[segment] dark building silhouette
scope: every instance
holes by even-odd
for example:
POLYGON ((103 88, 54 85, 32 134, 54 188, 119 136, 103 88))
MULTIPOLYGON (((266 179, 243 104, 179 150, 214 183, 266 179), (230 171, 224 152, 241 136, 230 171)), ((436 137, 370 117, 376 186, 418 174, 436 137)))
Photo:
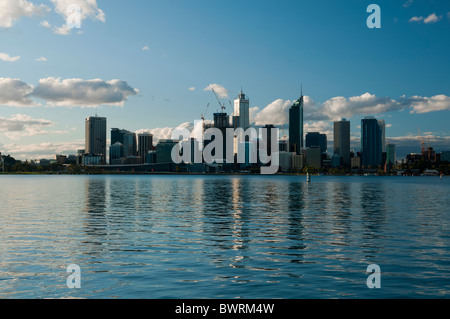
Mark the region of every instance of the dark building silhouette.
POLYGON ((342 164, 347 167, 351 167, 350 143, 350 122, 344 119, 334 122, 334 142, 333 140, 334 148, 333 153, 341 158, 342 164))
POLYGON ((85 119, 85 152, 88 154, 93 154, 101 156, 100 164, 106 164, 106 141, 107 119, 104 117, 90 117, 85 119))
POLYGON ((306 148, 320 147, 323 154, 327 151, 327 138, 326 134, 322 134, 318 132, 311 132, 306 134, 305 142, 306 146, 306 148))
POLYGON ((362 119, 361 126, 361 147, 362 153, 361 164, 366 168, 370 167, 375 168, 382 164, 382 130, 378 122, 375 118, 367 117, 362 119))
POLYGON ((291 107, 289 111, 289 151, 300 155, 301 151, 304 146, 303 141, 303 110, 304 98, 302 93, 301 96, 291 107))

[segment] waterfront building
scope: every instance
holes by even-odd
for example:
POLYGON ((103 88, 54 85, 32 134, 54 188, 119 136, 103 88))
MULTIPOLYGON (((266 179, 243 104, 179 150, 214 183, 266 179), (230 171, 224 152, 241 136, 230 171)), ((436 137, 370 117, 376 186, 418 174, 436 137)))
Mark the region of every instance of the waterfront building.
POLYGON ((386 163, 389 164, 395 165, 396 163, 396 145, 392 144, 387 144, 386 147, 386 155, 387 155, 386 159, 386 163))
POLYGON ((320 169, 322 165, 322 153, 320 147, 313 147, 315 148, 310 148, 306 149, 306 165, 310 167, 314 167, 315 168, 320 169))
POLYGON ((106 139, 107 119, 104 117, 90 117, 85 120, 85 150, 87 154, 96 154, 101 156, 100 164, 106 164, 106 139))
POLYGON ((381 119, 377 121, 380 127, 381 133, 381 143, 382 153, 386 152, 386 125, 385 120, 381 119))
POLYGON ((136 156, 137 154, 137 143, 136 134, 127 130, 123 129, 113 128, 111 130, 111 145, 113 145, 117 142, 119 142, 123 145, 124 149, 124 153, 123 153, 122 157, 136 156))
POLYGON ((333 140, 334 148, 333 153, 341 158, 341 164, 346 167, 350 166, 350 122, 344 119, 334 122, 334 142, 333 140))
POLYGON ((306 134, 305 143, 306 148, 316 147, 320 147, 322 152, 323 153, 327 152, 327 136, 326 134, 322 134, 318 132, 311 132, 306 134))
POLYGON ((362 119, 361 126, 361 144, 362 156, 361 163, 364 168, 378 168, 378 166, 382 164, 382 132, 380 126, 378 122, 375 118, 371 117, 367 117, 362 119))
POLYGON ((304 121, 303 116, 304 98, 302 93, 301 96, 291 107, 289 111, 289 151, 294 152, 298 155, 300 155, 302 150, 304 146, 303 141, 303 127, 304 121))
POLYGON ((149 133, 140 133, 138 136, 138 156, 140 157, 141 163, 142 164, 146 162, 146 155, 147 155, 149 151, 153 149, 153 135, 149 133))
POLYGON ((246 130, 250 127, 249 106, 249 101, 248 97, 244 94, 242 88, 241 91, 237 98, 234 101, 234 106, 233 127, 236 128, 242 128, 246 130))
POLYGON ((172 140, 160 140, 156 147, 156 163, 163 163, 165 164, 169 163, 173 163, 172 158, 172 150, 179 142, 180 141, 172 140))

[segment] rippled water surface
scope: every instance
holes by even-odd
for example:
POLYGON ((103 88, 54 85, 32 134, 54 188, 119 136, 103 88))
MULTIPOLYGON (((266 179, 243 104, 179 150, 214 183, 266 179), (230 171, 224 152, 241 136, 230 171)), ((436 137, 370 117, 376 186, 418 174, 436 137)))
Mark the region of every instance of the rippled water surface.
POLYGON ((0 298, 54 298, 71 297, 94 298, 300 298, 448 298, 450 294, 450 178, 426 177, 313 177, 311 184, 306 184, 304 176, 18 176, 0 176, 0 298), (367 276, 366 269, 369 264, 378 264, 381 269, 381 289, 369 289, 366 284, 367 276), (81 267, 81 289, 67 289, 67 266, 75 263, 81 267))

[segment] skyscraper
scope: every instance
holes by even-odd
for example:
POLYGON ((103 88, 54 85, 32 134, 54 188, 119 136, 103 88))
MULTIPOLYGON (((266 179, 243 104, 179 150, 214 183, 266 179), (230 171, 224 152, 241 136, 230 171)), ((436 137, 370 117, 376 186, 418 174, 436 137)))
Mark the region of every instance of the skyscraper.
POLYGON ((151 149, 152 151, 153 145, 153 135, 149 133, 142 133, 138 135, 138 156, 140 157, 140 161, 142 164, 146 162, 146 156, 151 149))
POLYGON ((386 147, 387 158, 386 159, 387 164, 390 164, 395 165, 396 163, 396 145, 392 144, 387 144, 386 147))
POLYGON ((320 147, 323 154, 327 151, 327 138, 326 134, 321 134, 317 132, 311 132, 306 134, 305 143, 306 148, 316 147, 320 147))
POLYGON ((291 107, 289 111, 289 151, 294 152, 299 156, 304 145, 303 142, 303 110, 304 98, 302 93, 301 96, 291 107))
POLYGON ((136 134, 132 132, 123 129, 113 128, 111 130, 111 145, 113 145, 117 142, 121 143, 122 144, 124 148, 124 152, 123 157, 126 157, 133 156, 137 155, 137 145, 136 134))
POLYGON ((381 131, 381 141, 382 153, 386 152, 386 140, 385 136, 386 126, 385 120, 381 119, 377 121, 380 127, 381 131))
POLYGON ((85 125, 85 150, 86 154, 94 154, 101 155, 101 164, 106 164, 106 139, 107 119, 104 117, 90 117, 86 118, 85 125))
POLYGON ((340 156, 342 160, 342 165, 349 167, 351 163, 350 154, 350 122, 344 119, 334 122, 334 154, 340 156))
POLYGON ((370 165, 372 168, 376 168, 382 164, 382 131, 380 126, 378 122, 375 118, 367 117, 362 119, 361 128, 361 143, 362 159, 361 164, 367 169, 370 165))
POLYGON ((241 89, 241 93, 238 96, 234 101, 234 115, 233 119, 234 123, 234 128, 238 128, 238 127, 242 128, 246 130, 250 127, 249 110, 249 100, 243 92, 241 89))

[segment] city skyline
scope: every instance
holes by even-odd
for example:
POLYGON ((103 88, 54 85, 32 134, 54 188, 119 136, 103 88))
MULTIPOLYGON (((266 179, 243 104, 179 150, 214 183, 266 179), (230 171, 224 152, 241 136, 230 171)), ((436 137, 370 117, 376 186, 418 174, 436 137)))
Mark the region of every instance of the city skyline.
POLYGON ((212 120, 212 113, 220 108, 212 91, 216 92, 228 115, 232 116, 232 102, 242 89, 250 101, 249 123, 255 125, 274 124, 288 132, 288 109, 299 96, 301 83, 304 88, 304 133, 317 132, 327 134, 329 149, 333 144, 333 122, 346 117, 351 123, 352 150, 358 151, 361 131, 359 123, 364 116, 373 116, 386 122, 386 143, 397 144, 397 158, 404 157, 408 152, 420 152, 419 135, 438 151, 450 149, 450 134, 447 123, 450 108, 448 68, 450 63, 445 55, 450 46, 447 36, 450 24, 450 7, 444 3, 414 1, 409 5, 379 1, 383 21, 381 29, 369 29, 366 25, 368 2, 347 4, 298 2, 278 4, 273 1, 264 1, 254 10, 254 2, 230 2, 223 4, 198 1, 188 4, 178 1, 136 3, 113 1, 75 1, 83 10, 80 29, 67 29, 60 1, 24 1, 32 6, 32 14, 25 14, 17 1, 5 1, 12 11, 1 13, 0 34, 2 41, 0 48, 0 151, 21 160, 46 158, 59 154, 73 154, 84 147, 84 127, 82 119, 98 114, 108 118, 108 131, 117 126, 137 133, 151 132, 156 140, 168 138, 173 129, 179 126, 192 126, 210 104, 207 119, 212 120))

